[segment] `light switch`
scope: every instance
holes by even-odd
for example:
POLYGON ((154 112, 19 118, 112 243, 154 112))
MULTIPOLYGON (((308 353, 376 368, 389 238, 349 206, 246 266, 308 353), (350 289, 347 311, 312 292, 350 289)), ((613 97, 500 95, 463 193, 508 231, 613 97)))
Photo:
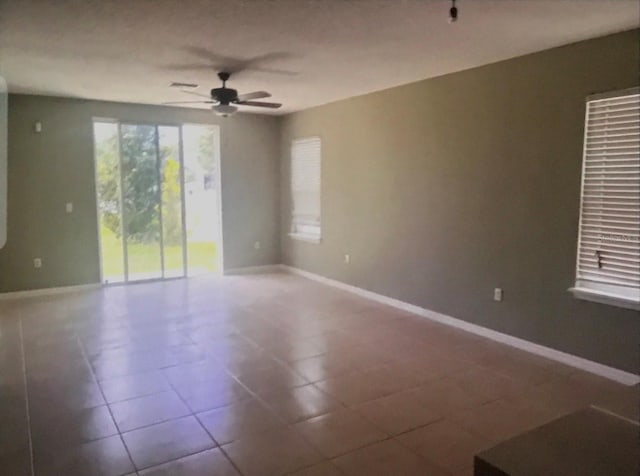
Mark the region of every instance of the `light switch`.
POLYGON ((72 202, 68 202, 65 207, 66 211, 66 213, 72 213, 73 211, 73 204, 72 202))
POLYGON ((494 291, 494 301, 501 302, 503 299, 503 292, 502 288, 495 288, 494 291))
POLYGON ((34 261, 34 268, 41 268, 42 266, 42 260, 39 258, 35 258, 34 261))
POLYGON ((34 123, 34 130, 36 133, 40 133, 42 130, 42 123, 39 121, 34 123))

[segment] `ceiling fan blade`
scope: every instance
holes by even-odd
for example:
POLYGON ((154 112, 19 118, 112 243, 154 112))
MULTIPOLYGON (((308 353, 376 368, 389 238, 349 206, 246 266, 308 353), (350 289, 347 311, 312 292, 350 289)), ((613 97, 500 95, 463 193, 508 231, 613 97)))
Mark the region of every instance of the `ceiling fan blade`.
POLYGON ((237 101, 236 104, 249 106, 260 107, 276 109, 281 107, 283 105, 279 103, 262 102, 258 101, 237 101))
POLYGON ((212 100, 208 101, 173 101, 160 103, 163 105, 187 104, 213 104, 217 101, 213 101, 212 100))
POLYGON ((246 101, 256 99, 266 98, 271 97, 271 94, 265 91, 257 91, 255 92, 254 92, 243 94, 238 95, 237 101, 246 101))
POLYGON ((193 83, 177 82, 171 82, 169 86, 171 87, 180 88, 197 88, 198 84, 193 83))
POLYGON ((193 95, 200 97, 206 98, 210 100, 212 99, 210 95, 211 94, 204 94, 199 92, 188 90, 180 90, 180 92, 188 94, 193 95))
POLYGON ((202 70, 215 71, 215 66, 211 64, 207 63, 185 63, 181 64, 172 64, 164 65, 163 68, 168 70, 175 71, 198 71, 202 70))

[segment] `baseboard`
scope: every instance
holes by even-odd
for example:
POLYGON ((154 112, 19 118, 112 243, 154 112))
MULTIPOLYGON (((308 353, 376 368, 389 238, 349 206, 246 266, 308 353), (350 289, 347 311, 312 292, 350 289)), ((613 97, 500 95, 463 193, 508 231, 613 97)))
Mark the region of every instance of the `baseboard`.
POLYGON ((280 272, 284 271, 283 270, 282 265, 277 264, 271 265, 255 266, 235 268, 225 269, 223 273, 225 276, 236 275, 261 274, 280 272))
POLYGON ((28 290, 0 293, 0 300, 4 300, 35 297, 68 293, 92 290, 100 288, 102 285, 98 283, 93 284, 77 285, 73 286, 57 287, 28 290))
POLYGON ((280 265, 280 269, 325 284, 350 292, 355 294, 429 319, 437 322, 461 329, 480 336, 577 368, 626 385, 635 385, 640 383, 640 376, 635 374, 611 367, 570 354, 537 344, 440 313, 414 305, 348 284, 303 270, 285 265, 280 265))

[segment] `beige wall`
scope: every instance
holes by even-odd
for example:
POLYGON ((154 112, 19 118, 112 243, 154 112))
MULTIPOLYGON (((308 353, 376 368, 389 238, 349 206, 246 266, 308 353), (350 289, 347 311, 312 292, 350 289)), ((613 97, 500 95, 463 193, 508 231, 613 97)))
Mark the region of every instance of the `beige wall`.
POLYGON ((638 372, 640 320, 636 312, 574 299, 566 290, 573 284, 578 224, 581 161, 585 96, 592 93, 627 88, 638 84, 638 30, 576 44, 335 103, 286 116, 282 128, 282 250, 285 263, 496 330, 629 371, 638 372), (322 139, 322 243, 318 245, 292 240, 287 236, 289 211, 288 154, 291 139, 319 135, 322 139), (504 302, 492 302, 493 287, 504 288, 504 302), (351 265, 344 264, 344 253, 351 254, 351 265))
POLYGON ((280 262, 278 230, 279 150, 279 119, 266 116, 241 114, 228 119, 221 119, 206 111, 35 96, 9 95, 8 241, 0 253, 0 292, 99 282, 99 259, 92 137, 92 117, 105 117, 133 121, 178 123, 185 122, 219 124, 221 129, 221 150, 224 259, 226 268, 271 264, 280 262), (41 121, 44 128, 40 134, 33 133, 33 123, 41 121), (43 259, 43 268, 35 269, 32 263, 35 256, 43 259), (65 202, 74 202, 74 213, 65 214, 65 202), (258 251, 252 245, 259 240, 262 246, 258 251))

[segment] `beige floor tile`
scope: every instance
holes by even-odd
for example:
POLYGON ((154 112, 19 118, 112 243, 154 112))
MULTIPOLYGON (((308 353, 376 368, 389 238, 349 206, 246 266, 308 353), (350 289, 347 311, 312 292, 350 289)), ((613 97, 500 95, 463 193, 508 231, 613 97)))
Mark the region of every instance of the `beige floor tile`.
POLYGON ((475 365, 462 372, 454 374, 451 379, 457 381, 462 387, 473 389, 475 392, 485 396, 489 400, 495 400, 505 398, 513 398, 525 394, 533 384, 510 378, 475 365))
POLYGON ((154 466, 209 449, 215 446, 214 442, 202 427, 195 417, 191 416, 146 427, 122 434, 123 439, 137 469, 139 470, 154 466))
POLYGON ((494 401, 472 409, 462 410, 456 413, 452 413, 448 418, 457 423, 462 427, 480 436, 494 444, 516 436, 524 432, 539 426, 557 417, 555 413, 550 409, 541 405, 531 403, 522 399, 494 401))
POLYGON ((111 404, 110 407, 117 425, 121 432, 127 432, 142 427, 189 415, 191 412, 175 392, 168 391, 147 396, 115 403, 111 404))
POLYGON ((489 446, 489 442, 462 427, 457 423, 447 420, 441 420, 432 424, 401 435, 397 438, 400 443, 441 467, 451 471, 464 469, 473 464, 473 457, 479 451, 489 446))
POLYGON ((448 476, 447 472, 407 449, 394 440, 387 440, 363 448, 347 454, 332 460, 335 465, 347 475, 356 476, 389 476, 393 475, 412 476, 448 476))
POLYGON ((423 403, 421 399, 413 392, 409 390, 354 406, 353 409, 382 429, 392 435, 397 435, 408 431, 435 422, 444 416, 438 410, 423 403))
POLYGON ((314 383, 320 389, 334 396, 347 405, 353 405, 379 398, 404 390, 416 387, 418 384, 416 379, 408 372, 401 372, 391 366, 383 365, 363 371, 351 373, 314 383))
POLYGON ((322 415, 343 407, 343 405, 335 398, 323 392, 312 384, 304 386, 272 392, 264 393, 260 395, 261 400, 265 402, 276 414, 289 423, 295 423, 322 415))
POLYGON ((218 449, 213 449, 192 455, 161 465, 150 468, 139 473, 142 476, 241 476, 222 452, 218 449))
POLYGON ((311 357, 295 361, 290 364, 295 371, 306 379, 311 382, 315 382, 350 373, 361 370, 356 365, 345 361, 342 354, 324 354, 317 356, 311 357))
POLYGON ((177 393, 194 413, 197 413, 225 406, 240 401, 252 398, 251 393, 242 385, 229 375, 221 375, 214 379, 188 384, 179 384, 174 386, 177 393))
POLYGON ((335 465, 330 462, 325 462, 320 464, 312 466, 290 474, 290 476, 340 476, 344 475, 335 465))
POLYGON ((279 418, 264 404, 253 398, 245 401, 238 402, 234 404, 198 414, 197 417, 217 443, 221 445, 245 437, 285 426, 285 422, 279 418))
POLYGON ((159 371, 139 374, 131 376, 118 377, 100 381, 100 386, 108 403, 112 403, 116 402, 144 396, 165 391, 170 389, 169 383, 159 371))
MULTIPOLYGON (((87 409, 79 409, 74 411, 52 412, 46 415, 31 415, 31 436, 34 448, 44 448, 48 450, 73 443, 83 443, 116 435, 118 431, 109 409, 106 405, 87 409)), ((20 442, 20 432, 13 428, 11 436, 13 441, 20 442)), ((0 436, 5 432, 1 429, 0 436)), ((5 445, 0 445, 0 451, 5 445)))
POLYGON ((290 429, 279 429, 272 431, 243 437, 222 447, 223 451, 240 470, 244 476, 275 476, 293 472, 313 465, 322 461, 322 456, 297 433, 290 429))
POLYGON ((292 427, 300 433, 327 458, 332 458, 349 452, 361 447, 389 438, 389 435, 382 431, 373 424, 352 410, 343 409, 296 424, 292 427))
POLYGON ((54 453, 41 457, 37 454, 34 455, 36 474, 46 476, 57 476, 61 475, 70 476, 79 476, 99 474, 103 475, 116 476, 128 473, 135 469, 119 436, 113 436, 107 438, 69 447, 64 449, 60 449, 54 453))
POLYGON ((290 368, 283 365, 279 366, 260 369, 251 369, 244 372, 235 374, 237 380, 251 391, 258 394, 279 391, 282 389, 303 386, 309 383, 309 382, 290 368))
POLYGON ((441 414, 446 415, 461 409, 473 408, 483 404, 488 403, 490 399, 479 393, 473 388, 467 387, 464 383, 452 378, 429 382, 410 391, 420 403, 428 407, 441 414))

